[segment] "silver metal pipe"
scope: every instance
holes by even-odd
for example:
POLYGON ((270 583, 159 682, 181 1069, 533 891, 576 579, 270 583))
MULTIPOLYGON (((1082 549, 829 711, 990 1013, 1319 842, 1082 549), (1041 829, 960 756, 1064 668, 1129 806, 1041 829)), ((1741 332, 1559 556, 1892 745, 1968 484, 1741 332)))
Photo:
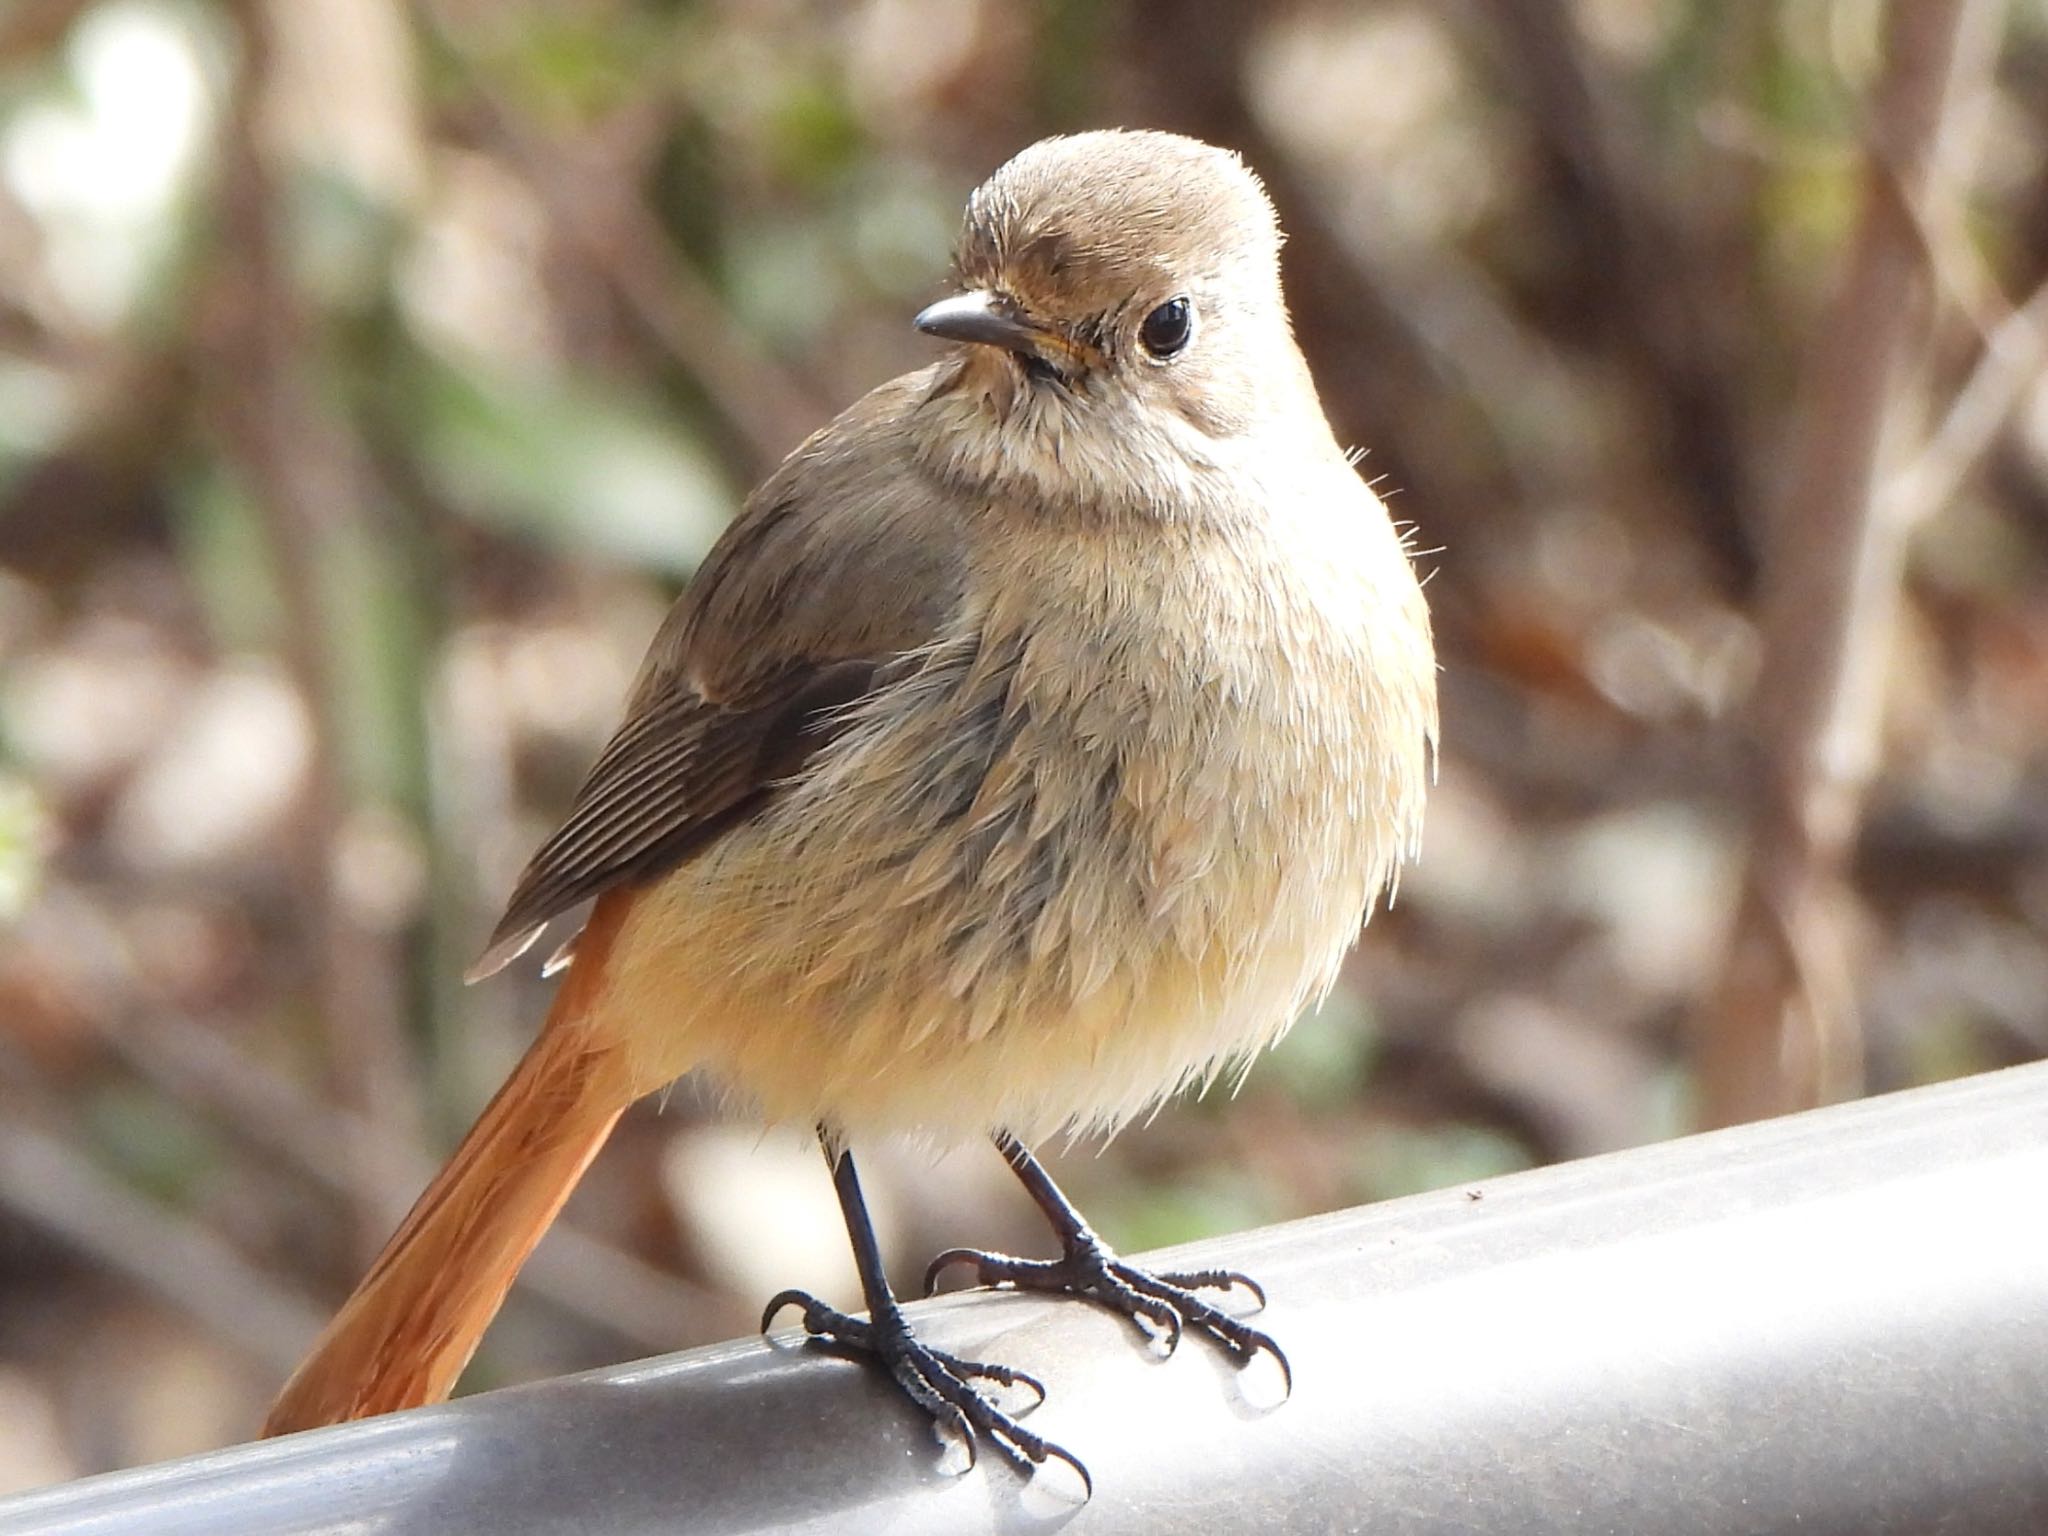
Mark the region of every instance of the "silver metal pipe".
POLYGON ((2040 1065, 1200 1244, 1161 1262, 1244 1267, 1269 1287, 1267 1325, 1291 1351, 1297 1387, 1281 1405, 1274 1376, 1237 1374, 1194 1340, 1169 1361, 1150 1356, 1124 1325, 1085 1306, 986 1294, 944 1298, 915 1312, 933 1343, 1039 1373, 1051 1394, 1030 1422, 1089 1462, 1097 1494, 1082 1508, 1056 1472, 1026 1484, 986 1456, 979 1472, 948 1475, 921 1418, 856 1366, 750 1340, 61 1487, 0 1503, 3 1536, 506 1536, 710 1533, 1214 1532, 1529 1533, 2041 1536, 2048 1528, 2048 1065, 2040 1065))

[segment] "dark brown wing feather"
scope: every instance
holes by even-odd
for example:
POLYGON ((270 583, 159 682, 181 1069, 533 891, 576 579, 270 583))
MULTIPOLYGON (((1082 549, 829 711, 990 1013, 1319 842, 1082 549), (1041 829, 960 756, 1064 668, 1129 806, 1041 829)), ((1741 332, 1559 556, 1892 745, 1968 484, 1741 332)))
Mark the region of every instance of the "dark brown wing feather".
POLYGON ((625 722, 593 766, 561 827, 533 854, 483 955, 467 976, 473 981, 492 974, 530 947, 551 919, 616 884, 653 878, 688 859, 748 816, 836 732, 845 707, 872 687, 884 663, 853 660, 785 671, 740 705, 713 705, 679 683, 625 722))
POLYGON ((957 494, 919 468, 913 429, 916 413, 944 376, 931 370, 883 385, 807 442, 762 485, 711 553, 653 642, 621 726, 592 769, 562 827, 533 855, 471 980, 493 973, 531 945, 551 918, 615 885, 654 878, 694 855, 761 807, 834 732, 847 704, 886 681, 898 659, 913 656, 949 622, 961 599, 971 518, 957 494))

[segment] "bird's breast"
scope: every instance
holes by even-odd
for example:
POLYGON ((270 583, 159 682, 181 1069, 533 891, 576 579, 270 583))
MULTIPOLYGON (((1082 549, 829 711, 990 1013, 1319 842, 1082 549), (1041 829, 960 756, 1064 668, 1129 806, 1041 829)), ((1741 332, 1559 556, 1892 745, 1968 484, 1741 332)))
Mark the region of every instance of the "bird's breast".
POLYGON ((1117 1121, 1187 1079, 1272 1040, 1331 978, 1372 900, 1411 841, 1422 790, 1424 703, 1382 636, 1395 628, 1347 551, 1184 535, 1144 554, 1082 541, 1032 572, 1010 555, 1001 579, 969 593, 958 627, 853 710, 848 726, 765 816, 669 882, 713 951, 694 962, 700 977, 718 977, 718 954, 744 956, 746 971, 698 993, 724 999, 725 1018, 770 1007, 778 1042, 805 1033, 817 1053, 816 1082, 786 1083, 786 1063, 756 1040, 720 1037, 704 1055, 773 1114, 977 1129, 999 1122, 1032 1134, 1071 1121, 1117 1121))

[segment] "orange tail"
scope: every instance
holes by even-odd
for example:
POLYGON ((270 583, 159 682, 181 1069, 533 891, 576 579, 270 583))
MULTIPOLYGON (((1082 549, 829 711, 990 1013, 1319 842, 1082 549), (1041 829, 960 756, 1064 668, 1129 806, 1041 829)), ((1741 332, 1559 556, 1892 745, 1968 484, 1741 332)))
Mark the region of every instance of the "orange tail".
POLYGON ((631 1098, 616 1042, 593 1035, 587 1021, 611 944, 630 901, 623 891, 600 901, 578 943, 577 955, 536 1041, 441 1172, 436 1176, 278 1397, 263 1425, 263 1436, 277 1435, 439 1401, 449 1394, 530 1251, 544 1234, 631 1098))

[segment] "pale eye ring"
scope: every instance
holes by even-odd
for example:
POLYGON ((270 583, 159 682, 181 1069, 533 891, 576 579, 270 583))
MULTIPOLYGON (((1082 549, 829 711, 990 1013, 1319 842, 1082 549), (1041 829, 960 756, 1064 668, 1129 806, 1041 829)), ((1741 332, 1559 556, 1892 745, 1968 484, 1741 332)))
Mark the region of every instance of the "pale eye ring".
POLYGON ((1154 358, 1162 361, 1172 357, 1184 349, 1192 335, 1193 313, 1191 301, 1186 296, 1178 296, 1156 307, 1146 316, 1139 329, 1139 340, 1146 352, 1154 358))

